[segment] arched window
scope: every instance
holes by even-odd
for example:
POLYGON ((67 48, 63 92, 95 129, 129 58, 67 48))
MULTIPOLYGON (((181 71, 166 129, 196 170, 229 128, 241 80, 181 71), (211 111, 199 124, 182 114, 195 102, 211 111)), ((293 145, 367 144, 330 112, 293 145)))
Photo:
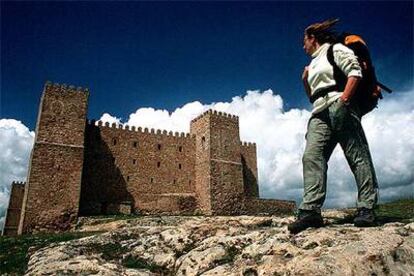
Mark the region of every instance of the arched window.
POLYGON ((161 150, 161 144, 158 144, 158 150, 161 150))
POLYGON ((182 152, 182 146, 179 146, 178 150, 179 148, 179 152, 182 152))
POLYGON ((160 166, 160 162, 158 160, 157 165, 158 169, 160 166))
POLYGON ((182 169, 182 165, 180 164, 178 165, 179 169, 182 169))
POLYGON ((115 138, 112 139, 112 144, 115 145, 117 144, 117 139, 115 138))
POLYGON ((136 148, 138 146, 138 142, 136 141, 133 142, 133 147, 136 148))
POLYGON ((154 181, 154 179, 152 178, 150 178, 150 182, 153 183, 154 181))
POLYGON ((136 164, 136 159, 133 159, 132 163, 135 164, 136 164))

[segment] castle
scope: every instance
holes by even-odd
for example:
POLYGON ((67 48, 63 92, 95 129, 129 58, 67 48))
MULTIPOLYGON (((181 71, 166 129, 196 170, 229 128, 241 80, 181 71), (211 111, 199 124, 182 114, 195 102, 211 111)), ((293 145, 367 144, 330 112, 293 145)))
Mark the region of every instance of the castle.
POLYGON ((35 142, 31 154, 27 183, 13 182, 3 235, 12 235, 28 233, 66 231, 73 228, 79 216, 86 216, 106 214, 128 214, 211 215, 240 215, 275 214, 293 210, 295 205, 294 201, 267 199, 259 199, 257 175, 256 144, 239 142, 239 117, 210 110, 193 119, 190 124, 190 133, 181 133, 104 123, 86 119, 87 113, 89 90, 46 82, 44 87, 37 120, 35 142))

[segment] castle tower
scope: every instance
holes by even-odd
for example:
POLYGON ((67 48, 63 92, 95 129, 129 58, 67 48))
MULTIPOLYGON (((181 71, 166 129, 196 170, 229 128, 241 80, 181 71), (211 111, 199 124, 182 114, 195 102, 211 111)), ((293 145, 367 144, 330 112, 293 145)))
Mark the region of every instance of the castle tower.
POLYGON ((190 133, 196 136, 196 142, 195 151, 196 156, 195 165, 195 190, 199 206, 202 213, 209 215, 223 215, 240 214, 240 211, 243 207, 244 192, 243 175, 243 167, 241 161, 241 154, 239 132, 239 120, 237 116, 230 115, 220 112, 210 110, 191 121, 190 129, 190 133))
POLYGON ((32 151, 27 184, 25 190, 18 234, 42 231, 57 231, 66 230, 72 227, 77 218, 80 195, 81 179, 84 151, 84 136, 87 110, 88 90, 64 85, 46 83, 44 89, 40 104, 36 128, 35 144, 32 151))
POLYGON ((17 235, 20 218, 21 214, 21 210, 24 194, 25 182, 12 182, 11 189, 10 198, 8 208, 6 212, 4 228, 3 229, 2 235, 7 236, 13 236, 17 235))

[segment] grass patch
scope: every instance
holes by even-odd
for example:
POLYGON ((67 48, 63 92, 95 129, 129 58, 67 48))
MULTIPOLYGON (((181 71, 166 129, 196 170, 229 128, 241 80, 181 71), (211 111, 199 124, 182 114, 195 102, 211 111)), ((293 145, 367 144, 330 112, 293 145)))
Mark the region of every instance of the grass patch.
POLYGON ((90 236, 98 232, 67 232, 69 233, 47 234, 24 235, 15 237, 0 237, 0 274, 19 275, 23 275, 27 267, 28 259, 28 248, 33 247, 39 249, 54 243, 78 239, 86 236, 90 236))
MULTIPOLYGON (((377 224, 382 225, 386 223, 397 222, 408 223, 414 221, 414 198, 405 198, 386 203, 379 204, 375 211, 377 224)), ((335 220, 332 224, 343 224, 352 223, 355 215, 355 209, 343 209, 347 214, 347 216, 343 218, 335 220)))
POLYGON ((386 223, 387 222, 397 221, 402 222, 408 222, 414 218, 414 198, 407 198, 405 199, 400 199, 392 202, 380 204, 376 212, 379 221, 386 223))

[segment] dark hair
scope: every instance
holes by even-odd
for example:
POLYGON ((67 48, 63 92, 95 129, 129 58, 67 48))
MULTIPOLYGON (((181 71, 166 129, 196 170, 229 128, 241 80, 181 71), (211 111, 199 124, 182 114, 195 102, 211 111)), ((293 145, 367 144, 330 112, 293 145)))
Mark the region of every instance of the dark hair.
POLYGON ((334 31, 332 27, 340 20, 338 19, 331 19, 319 23, 319 22, 308 26, 305 30, 305 35, 309 36, 314 36, 317 41, 321 44, 328 42, 328 43, 332 43, 336 41, 337 39, 337 35, 335 31, 334 31))

